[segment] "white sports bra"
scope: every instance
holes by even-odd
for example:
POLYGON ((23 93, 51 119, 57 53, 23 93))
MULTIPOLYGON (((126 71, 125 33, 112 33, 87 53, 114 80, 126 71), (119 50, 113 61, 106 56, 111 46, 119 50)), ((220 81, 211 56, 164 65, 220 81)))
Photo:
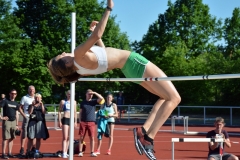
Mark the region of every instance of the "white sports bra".
POLYGON ((107 55, 105 49, 101 47, 97 46, 94 46, 89 49, 96 55, 98 62, 98 66, 97 68, 93 70, 84 68, 79 65, 74 61, 74 65, 78 68, 77 73, 81 75, 87 74, 91 74, 94 75, 103 73, 107 71, 108 66, 107 55))

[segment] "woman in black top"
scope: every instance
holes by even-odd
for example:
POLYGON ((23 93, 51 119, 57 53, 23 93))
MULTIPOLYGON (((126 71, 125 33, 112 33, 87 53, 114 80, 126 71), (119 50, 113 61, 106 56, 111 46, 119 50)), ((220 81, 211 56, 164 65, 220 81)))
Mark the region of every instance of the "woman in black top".
POLYGON ((42 98, 41 94, 37 93, 35 96, 35 100, 34 100, 32 105, 29 106, 29 110, 30 118, 28 126, 27 134, 28 136, 28 142, 27 151, 28 153, 33 146, 33 139, 36 138, 36 147, 35 145, 36 150, 39 150, 40 148, 41 143, 41 139, 47 139, 49 136, 48 131, 46 126, 45 117, 45 108, 42 102, 42 98))

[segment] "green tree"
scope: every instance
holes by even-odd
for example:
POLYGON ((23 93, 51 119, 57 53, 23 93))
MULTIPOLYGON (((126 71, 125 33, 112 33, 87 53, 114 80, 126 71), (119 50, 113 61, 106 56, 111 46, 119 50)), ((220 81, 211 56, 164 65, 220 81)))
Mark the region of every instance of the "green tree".
POLYGON ((234 10, 231 18, 226 18, 225 20, 225 24, 223 28, 223 36, 226 43, 225 51, 225 55, 230 56, 235 56, 233 57, 237 58, 235 54, 239 53, 240 47, 240 43, 239 39, 240 35, 240 27, 239 29, 240 23, 240 8, 235 8, 234 10))
MULTIPOLYGON (((222 52, 225 57, 226 61, 224 68, 225 73, 239 73, 240 63, 240 43, 239 41, 240 31, 239 27, 240 23, 240 8, 235 8, 232 13, 232 17, 228 18, 225 19, 225 21, 223 29, 223 37, 226 43, 226 45, 224 46, 220 46, 222 52)), ((221 82, 219 89, 221 101, 223 105, 239 105, 239 98, 238 98, 240 95, 239 91, 240 83, 239 79, 234 79, 230 80, 226 80, 223 82, 221 82)))
POLYGON ((1 17, 0 24, 0 59, 1 77, 0 75, 1 81, 1 85, 0 87, 2 92, 8 93, 8 91, 12 88, 18 89, 17 90, 20 95, 23 92, 21 83, 19 83, 17 79, 19 75, 16 69, 18 69, 18 64, 20 60, 18 56, 22 54, 23 53, 22 49, 24 48, 25 44, 29 42, 29 39, 25 39, 20 36, 24 33, 18 28, 17 23, 17 18, 12 15, 11 12, 11 1, 1 0, 0 1, 0 13, 1 17))
MULTIPOLYGON (((218 20, 209 13, 209 7, 201 2, 203 0, 176 0, 175 3, 168 2, 168 8, 164 14, 160 14, 157 20, 151 24, 147 32, 144 36, 141 42, 133 42, 133 48, 146 57, 158 66, 169 76, 186 76, 210 74, 215 74, 219 73, 219 70, 214 70, 210 67, 206 68, 205 64, 209 64, 207 57, 210 55, 213 59, 217 59, 218 55, 216 55, 217 47, 213 44, 221 39, 222 31, 222 24, 221 20, 218 20)), ((214 97, 214 86, 209 82, 189 81, 187 82, 173 82, 182 97, 182 104, 193 104, 194 102, 200 104, 209 103, 214 97)))

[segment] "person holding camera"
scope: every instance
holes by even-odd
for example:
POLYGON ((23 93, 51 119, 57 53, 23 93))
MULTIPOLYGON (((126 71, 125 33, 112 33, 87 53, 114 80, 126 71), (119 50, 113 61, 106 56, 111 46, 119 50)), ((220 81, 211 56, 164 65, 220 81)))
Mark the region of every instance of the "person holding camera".
POLYGON ((36 146, 35 150, 38 151, 40 148, 41 143, 41 139, 47 139, 49 136, 48 130, 46 126, 45 119, 45 108, 42 102, 42 98, 41 94, 37 93, 35 95, 35 99, 32 104, 33 105, 30 105, 28 109, 29 115, 29 122, 27 128, 27 133, 28 141, 27 148, 27 152, 26 156, 28 156, 29 153, 33 146, 33 140, 36 139, 36 146))
POLYGON ((223 138, 224 140, 223 144, 223 148, 221 148, 220 142, 209 142, 209 147, 208 160, 220 160, 221 158, 220 156, 222 156, 222 159, 223 160, 239 160, 237 156, 224 152, 224 148, 225 144, 229 149, 231 146, 231 144, 228 133, 225 129, 224 131, 223 128, 225 124, 224 119, 221 117, 217 117, 214 124, 216 128, 215 129, 210 131, 207 133, 206 138, 223 138), (220 155, 221 153, 222 155, 220 155))
POLYGON ((18 130, 18 120, 19 116, 18 115, 19 105, 15 100, 15 99, 17 95, 17 91, 15 89, 11 89, 9 93, 10 98, 1 101, 0 106, 3 110, 3 116, 0 115, 0 119, 2 120, 2 159, 16 158, 14 157, 16 156, 12 155, 13 140, 14 140, 16 135, 15 134, 16 130, 18 130), (8 145, 8 155, 6 155, 5 149, 6 151, 7 143, 8 145))

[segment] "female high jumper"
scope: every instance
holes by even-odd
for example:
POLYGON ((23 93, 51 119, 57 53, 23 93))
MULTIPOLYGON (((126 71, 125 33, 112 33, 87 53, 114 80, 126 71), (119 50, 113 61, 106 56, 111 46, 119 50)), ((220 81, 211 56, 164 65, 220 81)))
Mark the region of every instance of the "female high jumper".
MULTIPOLYGON (((103 34, 111 11, 114 5, 113 0, 107 0, 107 7, 99 23, 95 21, 92 22, 90 26, 90 30, 93 30, 91 36, 83 43, 78 46, 73 53, 63 53, 51 59, 48 63, 48 68, 51 75, 55 82, 62 84, 77 81, 80 77, 100 74, 114 69, 119 68, 127 78, 135 78, 158 77, 166 77, 166 74, 159 68, 141 55, 137 53, 110 47, 105 47, 101 39, 103 34)), ((143 87, 150 92, 160 97, 159 98, 153 107, 146 121, 142 127, 138 127, 133 129, 136 149, 141 154, 145 153, 150 160, 154 160, 157 158, 154 156, 153 143, 154 137, 156 136, 157 132, 180 102, 181 100, 180 96, 171 81, 154 81, 150 82, 144 81, 139 83, 143 87)))

